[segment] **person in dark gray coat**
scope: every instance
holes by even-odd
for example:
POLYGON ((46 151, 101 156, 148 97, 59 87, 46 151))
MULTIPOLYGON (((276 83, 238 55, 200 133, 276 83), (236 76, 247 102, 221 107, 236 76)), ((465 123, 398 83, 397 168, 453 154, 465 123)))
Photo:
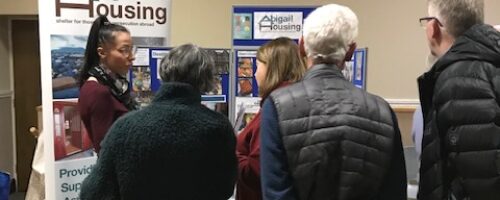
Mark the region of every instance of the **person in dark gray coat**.
POLYGON ((424 122, 420 174, 419 190, 418 199, 423 200, 441 200, 445 199, 468 200, 500 200, 500 33, 491 26, 484 24, 484 0, 428 0, 428 16, 420 18, 421 25, 425 27, 428 43, 432 54, 439 58, 430 70, 418 78, 421 105, 424 122))

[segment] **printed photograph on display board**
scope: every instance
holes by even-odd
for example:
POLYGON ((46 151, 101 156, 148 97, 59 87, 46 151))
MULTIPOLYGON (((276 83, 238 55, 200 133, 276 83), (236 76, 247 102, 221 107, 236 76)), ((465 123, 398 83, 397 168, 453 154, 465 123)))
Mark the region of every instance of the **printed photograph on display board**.
POLYGON ((367 48, 362 48, 360 49, 356 49, 353 60, 354 60, 354 74, 353 81, 352 81, 355 86, 359 88, 366 89, 366 82, 367 76, 366 78, 367 64, 366 62, 367 58, 367 48))
MULTIPOLYGON (((157 80, 155 81, 160 82, 161 82, 160 69, 161 63, 163 58, 169 54, 170 50, 152 50, 151 55, 151 59, 153 63, 154 65, 155 63, 156 74, 157 80)), ((159 89, 157 88, 156 88, 154 89, 159 89)))
POLYGON ((206 106, 208 108, 212 110, 222 114, 226 116, 227 118, 228 114, 228 106, 227 102, 208 101, 203 101, 204 98, 202 96, 202 100, 201 104, 206 106))
POLYGON ((353 61, 349 61, 345 63, 345 66, 343 70, 342 71, 343 74, 346 79, 350 82, 354 81, 353 80, 353 78, 354 68, 353 70, 354 63, 353 61))
POLYGON ((140 107, 144 107, 150 104, 152 99, 153 95, 151 88, 151 71, 149 66, 133 66, 131 69, 131 79, 132 91, 136 101, 139 103, 140 107))
POLYGON ((208 49, 205 49, 208 53, 214 60, 217 74, 227 74, 229 73, 230 59, 230 50, 209 49, 208 49))
POLYGON ((240 58, 239 57, 237 71, 238 69, 238 87, 237 96, 246 97, 251 97, 253 92, 253 73, 254 75, 253 66, 253 58, 240 58))
POLYGON ((243 57, 238 59, 238 77, 253 77, 254 72, 253 69, 253 58, 243 58, 243 57))
POLYGON ((242 97, 252 97, 253 95, 253 78, 238 77, 238 91, 237 96, 242 97))
POLYGON ((54 120, 54 156, 56 161, 71 160, 94 156, 93 146, 87 131, 80 117, 76 101, 54 101, 53 105, 54 111, 53 110, 54 120))
POLYGON ((78 112, 76 100, 64 100, 78 98, 79 90, 78 82, 79 71, 83 63, 86 42, 87 38, 83 36, 61 35, 51 35, 51 52, 52 82, 53 98, 60 101, 53 101, 54 129, 54 156, 56 161, 64 161, 87 157, 91 157, 95 155, 90 139, 78 112))
POLYGON ((348 81, 353 83, 356 87, 361 88, 366 88, 366 84, 365 86, 366 80, 365 75, 366 65, 365 61, 366 49, 356 49, 356 50, 351 61, 347 61, 344 68, 342 72, 344 76, 348 81))
POLYGON ((356 64, 356 71, 355 69, 356 73, 355 76, 355 80, 360 81, 358 80, 362 80, 362 71, 361 66, 360 64, 356 64))
POLYGON ((258 97, 236 97, 235 102, 235 118, 234 127, 236 132, 239 133, 250 123, 258 112, 260 108, 260 100, 262 100, 258 97))
POLYGON ((205 95, 222 95, 223 93, 222 88, 223 90, 222 83, 222 78, 220 75, 216 77, 216 81, 215 88, 211 91, 210 91, 205 95))
POLYGON ((83 63, 86 42, 87 38, 84 36, 60 35, 51 35, 51 53, 52 75, 52 80, 53 98, 58 99, 77 98, 78 96, 79 87, 77 82, 80 68, 82 67, 83 63))
POLYGON ((363 60, 364 55, 363 51, 357 51, 355 55, 356 71, 356 80, 358 81, 362 81, 362 76, 364 68, 364 64, 363 60))
POLYGON ((239 13, 233 15, 233 38, 236 39, 247 40, 251 40, 252 38, 252 13, 239 13))
POLYGON ((231 53, 229 49, 216 49, 204 48, 213 59, 215 63, 216 72, 218 75, 216 78, 216 85, 213 90, 208 92, 202 96, 202 103, 210 109, 223 114, 227 117, 229 114, 228 109, 229 77, 229 73, 231 53))
POLYGON ((149 61, 149 48, 143 47, 137 47, 136 49, 136 53, 134 54, 135 60, 134 60, 132 65, 135 66, 148 66, 148 68, 150 64, 149 61))
POLYGON ((258 97, 258 88, 255 79, 254 74, 256 69, 256 65, 255 61, 256 57, 256 51, 252 50, 244 50, 240 51, 237 51, 237 57, 235 62, 236 64, 236 71, 237 75, 236 80, 236 96, 243 97, 258 97))

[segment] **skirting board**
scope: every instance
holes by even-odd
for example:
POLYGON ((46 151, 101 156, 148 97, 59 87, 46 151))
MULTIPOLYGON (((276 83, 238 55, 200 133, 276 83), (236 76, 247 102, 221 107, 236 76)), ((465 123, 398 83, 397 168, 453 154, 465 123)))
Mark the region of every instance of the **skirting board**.
POLYGON ((415 111, 416 107, 420 105, 420 101, 417 99, 386 99, 386 100, 391 106, 395 112, 400 113, 412 113, 415 111))
POLYGON ((0 90, 0 98, 8 98, 12 97, 12 91, 6 91, 0 90))

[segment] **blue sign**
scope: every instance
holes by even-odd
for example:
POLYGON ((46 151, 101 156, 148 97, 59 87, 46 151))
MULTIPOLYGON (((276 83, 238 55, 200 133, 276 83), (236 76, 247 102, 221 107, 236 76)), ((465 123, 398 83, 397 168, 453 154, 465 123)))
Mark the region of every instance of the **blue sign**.
POLYGON ((261 7, 239 6, 233 7, 232 26, 232 32, 233 46, 260 46, 272 39, 279 37, 288 37, 298 41, 302 33, 303 21, 316 7, 261 7))

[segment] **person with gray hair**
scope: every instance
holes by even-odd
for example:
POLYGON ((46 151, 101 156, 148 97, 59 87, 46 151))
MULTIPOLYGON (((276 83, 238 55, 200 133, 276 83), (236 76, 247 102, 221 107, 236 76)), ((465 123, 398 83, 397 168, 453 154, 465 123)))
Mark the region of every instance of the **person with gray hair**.
POLYGON ((81 199, 149 199, 196 200, 203 199, 226 200, 231 197, 236 179, 237 163, 235 149, 236 141, 232 126, 226 117, 201 105, 201 94, 211 90, 215 79, 214 62, 206 51, 192 44, 186 44, 173 49, 161 62, 160 72, 163 83, 150 105, 142 110, 130 113, 118 120, 113 126, 103 142, 100 156, 90 175, 84 181, 81 192, 81 199))
POLYGON ((421 105, 424 123, 418 199, 423 200, 496 200, 500 199, 500 75, 500 33, 491 26, 484 24, 484 0, 428 0, 428 16, 420 18, 420 23, 424 27, 431 53, 439 58, 430 70, 418 78, 421 105))
POLYGON ((330 199, 349 200, 360 199, 381 200, 406 199, 406 172, 400 132, 395 114, 385 100, 356 87, 344 78, 341 71, 346 61, 351 59, 356 46, 354 41, 358 33, 358 19, 352 10, 344 6, 332 4, 317 8, 305 19, 300 51, 307 59, 308 70, 302 81, 273 91, 263 104, 261 126, 261 178, 263 199, 309 200, 330 199))

